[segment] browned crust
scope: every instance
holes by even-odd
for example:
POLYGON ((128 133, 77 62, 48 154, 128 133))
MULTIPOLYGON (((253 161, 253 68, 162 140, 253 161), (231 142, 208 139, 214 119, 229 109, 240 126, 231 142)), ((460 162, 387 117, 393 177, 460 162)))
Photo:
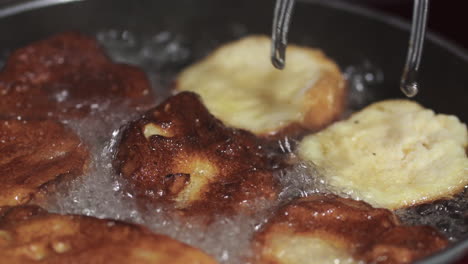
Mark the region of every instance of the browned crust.
POLYGON ((69 32, 56 35, 30 44, 13 52, 9 57, 4 68, 0 74, 0 117, 6 118, 20 116, 27 119, 36 118, 58 118, 81 117, 86 115, 93 109, 92 104, 102 104, 113 103, 117 105, 128 101, 135 106, 149 106, 153 100, 150 84, 144 72, 133 66, 113 63, 94 39, 75 32, 69 32))
POLYGON ((347 95, 347 87, 345 84, 342 76, 338 69, 333 70, 335 71, 328 71, 324 73, 322 77, 317 83, 313 89, 310 89, 307 95, 308 100, 306 101, 307 109, 302 125, 310 131, 317 131, 322 129, 331 123, 339 119, 340 116, 344 111, 346 107, 347 95), (324 98, 315 102, 313 98, 324 98), (329 101, 325 99, 325 98, 333 98, 329 101), (320 112, 320 116, 316 114, 320 112))
POLYGON ((117 171, 134 185, 138 196, 145 201, 149 200, 153 204, 174 204, 174 199, 191 182, 190 164, 192 160, 199 160, 209 163, 217 170, 202 190, 200 198, 195 201, 189 201, 188 205, 180 209, 185 213, 192 214, 212 215, 248 209, 250 204, 257 199, 264 199, 271 200, 276 198, 278 185, 273 176, 270 160, 255 136, 245 131, 228 128, 210 114, 195 93, 183 92, 168 99, 157 107, 149 111, 140 119, 129 124, 123 135, 115 161, 117 171), (147 139, 143 132, 147 124, 153 124, 165 129, 170 136, 153 135, 147 139))
MULTIPOLYGON (((346 109, 348 92, 348 87, 341 76, 338 76, 335 71, 331 72, 327 71, 317 82, 312 89, 309 89, 307 94, 303 112, 305 113, 302 122, 293 122, 283 127, 272 133, 262 134, 256 135, 269 140, 277 140, 285 137, 300 138, 312 132, 318 132, 334 122, 339 120, 346 109), (331 98, 331 102, 328 102, 322 98, 331 98)), ((340 75, 342 74, 338 71, 340 75)))
POLYGON ((53 121, 32 121, 4 120, 0 122, 0 190, 0 206, 12 205, 18 205, 27 203, 37 195, 41 193, 43 197, 52 191, 54 185, 64 181, 72 179, 83 174, 87 167, 89 159, 89 153, 78 137, 72 131, 61 124, 53 121))
POLYGON ((53 263, 166 263, 182 264, 189 263, 212 264, 217 263, 214 259, 200 251, 163 235, 154 234, 144 227, 112 220, 108 220, 76 215, 61 215, 49 213, 36 206, 25 206, 4 209, 0 211, 0 259, 6 263, 36 263, 40 262, 53 263))
POLYGON ((273 257, 263 252, 264 248, 275 235, 283 234, 290 235, 299 234, 323 239, 342 248, 359 260, 363 260, 369 263, 410 263, 442 249, 447 246, 448 241, 432 227, 420 226, 402 226, 397 218, 391 211, 384 209, 376 209, 364 202, 341 198, 333 195, 315 195, 309 197, 296 200, 278 210, 275 215, 268 223, 254 238, 254 245, 255 251, 259 255, 257 263, 277 263, 273 257))

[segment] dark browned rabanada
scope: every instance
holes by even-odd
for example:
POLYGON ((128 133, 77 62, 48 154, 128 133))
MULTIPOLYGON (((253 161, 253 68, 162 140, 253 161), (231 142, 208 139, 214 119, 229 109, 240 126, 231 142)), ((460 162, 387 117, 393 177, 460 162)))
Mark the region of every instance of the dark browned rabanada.
MULTIPOLYGON (((31 144, 35 141, 25 133, 23 143, 46 151, 22 162, 42 173, 53 171, 53 178, 44 177, 38 182, 30 182, 22 171, 12 174, 10 180, 26 182, 17 199, 8 194, 1 198, 6 206, 14 206, 34 200, 40 202, 62 182, 72 180, 93 166, 87 155, 93 146, 80 145, 76 135, 55 120, 74 120, 94 113, 94 102, 105 100, 108 111, 122 106, 146 115, 130 124, 122 137, 122 144, 117 155, 120 161, 113 166, 136 187, 136 195, 146 200, 166 202, 167 198, 175 197, 189 176, 183 173, 174 173, 163 166, 135 170, 134 156, 151 151, 148 146, 141 143, 145 135, 141 133, 146 125, 176 122, 199 116, 211 126, 210 130, 197 129, 195 124, 175 131, 171 142, 159 137, 151 139, 154 144, 165 141, 166 147, 183 146, 171 153, 170 159, 157 157, 147 163, 163 165, 190 151, 206 151, 200 144, 191 142, 194 137, 199 137, 209 143, 215 142, 202 157, 215 161, 232 159, 235 155, 247 159, 231 168, 222 168, 221 183, 230 186, 232 194, 223 205, 179 205, 182 215, 194 215, 204 210, 224 210, 228 213, 244 206, 242 202, 250 199, 256 183, 267 183, 258 195, 268 202, 276 199, 277 182, 269 182, 272 167, 282 166, 281 162, 274 165, 268 163, 266 155, 254 141, 252 134, 225 127, 200 104, 196 95, 184 93, 147 112, 150 108, 169 96, 172 78, 183 68, 204 56, 220 44, 250 34, 269 34, 274 1, 266 0, 253 1, 179 0, 175 1, 75 0, 10 0, 0 3, 0 62, 5 63, 7 56, 11 56, 0 75, 0 88, 7 84, 15 91, 5 103, 0 105, 0 118, 13 122, 0 124, 11 130, 23 131, 31 126, 43 128, 33 137, 42 137, 50 143, 45 146, 31 144), (169 31, 182 46, 176 47, 177 53, 152 51, 158 57, 154 60, 141 60, 137 68, 119 62, 131 63, 124 55, 132 49, 125 46, 106 46, 106 39, 98 39, 110 51, 109 58, 93 40, 86 37, 114 29, 130 32, 142 40, 158 35, 162 44, 169 35, 158 34, 169 31), (40 54, 58 51, 68 51, 75 56, 68 65, 62 65, 60 53, 51 63, 56 75, 51 77, 47 68, 24 74, 25 70, 33 64, 42 64, 40 54), (36 43, 36 49, 17 49, 30 43, 62 32, 74 30, 51 40, 57 50, 41 47, 41 42, 36 43), (182 104, 192 106, 194 110, 187 115, 167 110, 165 106, 182 104), (71 78, 73 87, 81 87, 88 90, 75 89, 61 85, 49 86, 71 78), (154 181, 149 173, 152 169, 163 171, 165 176, 154 181), (161 194, 144 192, 144 186, 152 185, 161 194), (89 104, 80 105, 66 98, 85 99, 89 104), (249 176, 237 182, 233 176, 241 172, 249 176), (222 156, 223 148, 237 148, 229 155, 222 156), (18 95, 26 89, 34 92, 25 96, 18 95), (124 104, 125 98, 131 98, 135 104, 124 104), (234 138, 234 143, 225 144, 227 138, 234 138), (105 92, 100 87, 108 87, 105 92), (59 153, 68 153, 62 157, 59 153)), ((348 4, 337 4, 332 1, 298 1, 290 36, 290 42, 324 48, 329 57, 337 62, 346 75, 351 91, 349 101, 350 110, 356 110, 374 101, 402 96, 398 88, 402 65, 408 40, 409 26, 406 22, 348 4), (374 78, 361 78, 369 71, 374 78)), ((424 87, 415 100, 436 111, 456 115, 464 124, 468 122, 466 103, 468 99, 468 55, 455 45, 433 34, 429 34, 420 75, 420 86, 424 87)), ((462 257, 468 248, 468 228, 462 233, 452 234, 449 227, 444 232, 457 241, 435 255, 422 259, 418 263, 451 263, 462 257)), ((4 229, 13 230, 20 228, 10 220, 20 218, 26 221, 61 218, 34 207, 15 209, 4 207, 0 213, 0 223, 4 229)), ((313 199, 305 199, 296 203, 281 205, 281 212, 290 212, 292 218, 305 220, 300 225, 320 225, 302 217, 300 213, 303 208, 315 206, 313 199)), ((447 204, 442 201, 439 207, 447 214, 455 214, 459 222, 467 222, 467 205, 453 202, 447 204)), ((419 207, 413 210, 413 216, 403 220, 403 224, 431 224, 440 227, 439 223, 426 223, 424 214, 433 214, 435 209, 419 207)), ((386 219, 384 232, 407 230, 387 212, 374 211, 370 213, 386 219)), ((329 204, 339 204, 344 208, 355 206, 367 213, 367 205, 349 203, 335 197, 321 198, 329 204)), ((256 237, 260 242, 267 236, 269 230, 281 229, 284 219, 278 217, 256 237)), ((91 220, 76 216, 66 219, 70 225, 79 220, 91 225, 108 226, 109 222, 91 220)), ((150 231, 118 222, 118 227, 147 237, 150 231)), ((437 241, 434 250, 444 247, 446 243, 427 230, 415 230, 437 241)), ((66 251, 66 244, 58 242, 46 250, 66 251)), ((123 34, 115 33, 127 42, 135 40, 123 34)), ((218 196, 217 187, 213 184, 210 195, 218 196)), ((370 248, 380 246, 377 240, 366 245, 370 248)), ((335 234, 335 228, 323 227, 326 232, 335 234)), ((43 252, 34 251, 32 256, 41 258, 43 252)), ((199 255, 209 263, 211 258, 199 255)))

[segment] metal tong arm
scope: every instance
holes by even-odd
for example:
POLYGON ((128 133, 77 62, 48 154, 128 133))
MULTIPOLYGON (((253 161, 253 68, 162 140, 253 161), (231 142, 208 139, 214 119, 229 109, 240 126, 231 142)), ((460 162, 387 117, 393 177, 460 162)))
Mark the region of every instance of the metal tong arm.
POLYGON ((413 14, 411 31, 406 62, 401 79, 400 88, 401 90, 406 96, 411 97, 415 96, 418 92, 418 86, 417 79, 422 55, 425 36, 427 25, 427 17, 429 5, 429 0, 414 0, 413 14))
POLYGON ((272 64, 278 69, 283 69, 285 65, 285 56, 287 44, 287 39, 290 23, 295 2, 295 0, 277 0, 274 12, 273 26, 272 31, 272 37, 271 58, 272 64))
MULTIPOLYGON (((411 32, 406 62, 401 79, 400 88, 405 95, 409 97, 412 97, 416 95, 418 91, 417 77, 421 60, 427 24, 427 16, 429 4, 429 0, 414 0, 413 14, 411 32)), ((295 1, 296 0, 276 0, 276 4, 274 12, 272 35, 271 60, 273 65, 278 69, 283 69, 285 66, 285 61, 287 42, 287 38, 295 1)))

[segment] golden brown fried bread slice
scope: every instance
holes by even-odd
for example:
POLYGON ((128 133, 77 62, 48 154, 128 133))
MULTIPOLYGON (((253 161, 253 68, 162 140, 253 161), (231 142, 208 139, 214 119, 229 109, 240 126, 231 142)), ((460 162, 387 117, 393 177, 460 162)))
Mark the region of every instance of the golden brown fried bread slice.
POLYGON ((154 234, 144 227, 111 220, 99 219, 85 216, 52 214, 34 206, 26 206, 6 209, 0 217, 0 258, 3 263, 15 264, 38 263, 102 264, 106 263, 125 264, 165 264, 169 263, 176 264, 210 264, 217 263, 211 257, 196 249, 163 235, 154 234))
POLYGON ((196 213, 219 212, 239 208, 244 208, 257 198, 272 199, 276 197, 276 183, 272 175, 266 154, 253 135, 245 131, 228 128, 208 112, 196 94, 189 92, 183 92, 168 99, 160 105, 146 113, 142 118, 129 124, 123 135, 118 151, 116 162, 117 170, 135 186, 140 197, 146 197, 156 202, 173 204, 177 208, 196 213))
POLYGON ((397 218, 389 211, 385 209, 375 209, 364 202, 351 200, 329 195, 315 195, 309 197, 296 200, 281 208, 254 238, 255 251, 258 255, 256 263, 280 264, 343 263, 381 263, 386 264, 409 263, 442 249, 447 245, 447 240, 433 228, 421 226, 401 226, 397 218))
POLYGON ((262 36, 251 36, 222 46, 205 59, 186 69, 177 78, 176 89, 180 91, 188 90, 200 94, 204 102, 211 113, 228 125, 250 131, 258 135, 264 136, 281 135, 305 130, 319 130, 338 118, 344 109, 346 92, 344 79, 337 65, 320 51, 311 48, 289 45, 287 49, 287 65, 283 71, 275 69, 270 62, 270 39, 262 36))
POLYGON ((468 144, 467 128, 456 117, 435 113, 414 102, 406 100, 389 100, 376 103, 351 116, 348 120, 336 123, 321 132, 304 138, 299 147, 299 154, 302 159, 312 162, 323 170, 323 175, 333 187, 348 193, 377 207, 392 209, 400 208, 448 197, 461 191, 468 182, 468 159, 465 151, 468 144))
POLYGON ((25 47, 15 50, 10 56, 3 70, 0 74, 0 116, 9 117, 17 115, 28 118, 39 118, 59 116, 69 117, 82 116, 102 104, 114 103, 116 105, 129 99, 136 105, 146 105, 151 103, 151 91, 148 79, 140 69, 127 65, 113 63, 105 54, 94 39, 77 33, 63 33, 31 44, 25 47))
POLYGON ((72 178, 82 174, 86 167, 89 156, 87 150, 75 134, 61 124, 53 121, 32 121, 4 120, 0 122, 0 206, 24 204, 31 200, 38 192, 47 192, 51 186, 65 179, 72 178))

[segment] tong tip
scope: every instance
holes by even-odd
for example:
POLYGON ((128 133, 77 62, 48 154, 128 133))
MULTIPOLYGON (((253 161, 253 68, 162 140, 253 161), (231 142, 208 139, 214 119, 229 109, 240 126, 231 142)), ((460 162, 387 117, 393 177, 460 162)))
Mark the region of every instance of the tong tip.
POLYGON ((406 83, 401 85, 401 91, 409 98, 411 98, 417 95, 419 89, 418 88, 418 84, 417 82, 413 82, 411 83, 406 83))
POLYGON ((274 67, 280 70, 284 69, 285 65, 285 61, 284 54, 282 57, 281 55, 274 52, 273 52, 271 56, 271 61, 274 67))

